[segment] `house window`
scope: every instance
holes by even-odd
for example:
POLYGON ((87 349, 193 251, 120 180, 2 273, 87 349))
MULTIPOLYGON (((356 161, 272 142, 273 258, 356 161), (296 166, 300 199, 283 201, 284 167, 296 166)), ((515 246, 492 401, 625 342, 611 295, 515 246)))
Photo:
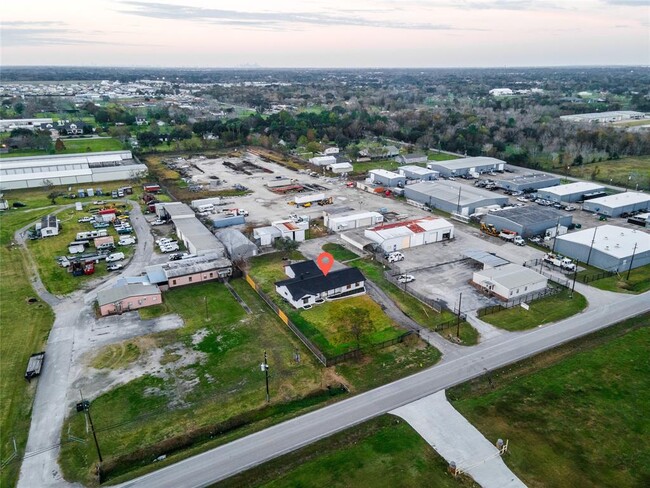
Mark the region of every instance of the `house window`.
POLYGON ((209 275, 212 279, 213 276, 213 272, 210 272, 209 275))
POLYGON ((173 281, 172 279, 172 284, 175 285, 177 284, 177 280, 175 278, 173 281))
POLYGON ((307 304, 309 302, 309 298, 307 297, 305 298, 303 298, 303 304, 307 304))
POLYGON ((191 282, 192 282, 192 277, 188 277, 188 281, 191 282))
POLYGON ((349 283, 346 287, 346 289, 351 289, 352 285, 350 284, 349 283))

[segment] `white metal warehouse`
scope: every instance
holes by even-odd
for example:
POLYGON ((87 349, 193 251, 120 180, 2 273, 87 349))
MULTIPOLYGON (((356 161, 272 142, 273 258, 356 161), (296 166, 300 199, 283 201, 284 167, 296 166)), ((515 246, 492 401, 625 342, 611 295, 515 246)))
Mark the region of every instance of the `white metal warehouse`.
POLYGON ((508 201, 508 197, 475 187, 450 181, 437 181, 433 182, 422 182, 406 186, 403 191, 406 199, 431 208, 436 208, 451 213, 457 213, 468 216, 475 212, 476 208, 494 205, 505 205, 508 201))
POLYGON ((379 224, 384 221, 383 215, 377 212, 370 211, 372 212, 356 212, 332 215, 324 211, 324 225, 330 230, 334 232, 344 231, 362 227, 366 227, 379 224))
POLYGON ((454 238, 454 225, 444 219, 436 217, 426 217, 420 219, 381 225, 365 230, 364 236, 374 242, 386 252, 409 248, 450 239, 454 238))
POLYGON ((600 214, 612 217, 619 217, 623 212, 644 211, 650 208, 650 195, 636 192, 627 192, 588 200, 583 203, 583 210, 600 214))
POLYGON ((147 167, 136 159, 130 151, 112 151, 67 155, 56 155, 4 158, 0 159, 0 185, 4 190, 30 188, 46 186, 51 183, 55 185, 71 185, 122 180, 128 180, 134 176, 147 172, 147 167))
POLYGON ((538 189, 537 194, 538 197, 552 202, 565 203, 569 203, 576 202, 583 199, 584 195, 595 192, 604 191, 605 187, 602 185, 594 183, 581 181, 568 184, 538 189))
POLYGON ((398 170, 401 175, 406 177, 409 180, 420 180, 427 181, 436 180, 439 175, 438 172, 431 169, 425 168, 418 166, 408 165, 404 165, 406 166, 401 166, 398 170))
POLYGON ((507 190, 515 191, 534 190, 541 188, 551 187, 560 184, 560 177, 558 176, 539 173, 531 173, 526 175, 516 176, 511 178, 507 177, 498 178, 495 182, 498 187, 507 190))
POLYGON ((650 234, 640 229, 632 229, 611 225, 603 225, 598 227, 568 234, 556 238, 555 248, 557 252, 569 257, 602 269, 621 272, 627 271, 630 267, 635 268, 650 264, 650 234))
POLYGON ((506 163, 499 159, 488 157, 471 157, 452 160, 431 162, 427 164, 427 168, 437 171, 444 177, 459 176, 475 173, 486 173, 492 171, 503 171, 506 163))

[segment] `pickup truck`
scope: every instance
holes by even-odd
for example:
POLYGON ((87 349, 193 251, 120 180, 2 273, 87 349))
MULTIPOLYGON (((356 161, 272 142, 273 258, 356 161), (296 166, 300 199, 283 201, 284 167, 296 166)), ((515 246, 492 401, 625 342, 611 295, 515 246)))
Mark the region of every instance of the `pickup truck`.
POLYGON ((547 263, 561 268, 568 271, 575 271, 577 268, 575 263, 573 263, 571 259, 549 253, 544 256, 543 261, 547 263))
POLYGON ((520 236, 516 236, 513 240, 512 242, 516 245, 521 246, 525 246, 526 244, 524 239, 520 236))

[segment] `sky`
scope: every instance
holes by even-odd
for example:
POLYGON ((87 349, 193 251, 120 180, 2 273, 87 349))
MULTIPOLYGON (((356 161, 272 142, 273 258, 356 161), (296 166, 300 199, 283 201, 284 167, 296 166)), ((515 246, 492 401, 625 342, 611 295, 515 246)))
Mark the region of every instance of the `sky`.
POLYGON ((236 2, 219 0, 19 0, 4 2, 0 16, 0 65, 146 66, 165 67, 335 67, 348 68, 387 67, 478 67, 600 65, 650 65, 650 0, 328 0, 240 0, 236 2))

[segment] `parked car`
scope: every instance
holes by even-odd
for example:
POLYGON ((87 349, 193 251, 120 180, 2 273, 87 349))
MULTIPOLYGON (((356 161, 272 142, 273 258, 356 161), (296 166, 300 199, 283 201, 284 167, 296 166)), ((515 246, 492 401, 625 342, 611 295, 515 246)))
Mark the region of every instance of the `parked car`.
POLYGON ((123 264, 119 263, 115 263, 107 265, 107 270, 110 271, 114 271, 122 269, 124 266, 123 264))
POLYGON ((13 202, 12 206, 15 208, 20 208, 25 207, 28 205, 24 203, 19 201, 15 201, 17 202, 13 202))
POLYGON ((113 262, 123 260, 125 259, 125 256, 123 252, 118 252, 116 253, 110 254, 106 259, 107 262, 113 262))
POLYGON ((168 222, 158 219, 150 223, 152 224, 150 225, 155 226, 164 225, 168 222))
POLYGON ((133 236, 123 236, 118 240, 119 245, 131 245, 136 243, 136 238, 133 236))
POLYGON ((81 223, 92 222, 95 220, 94 217, 90 216, 89 217, 85 217, 78 219, 78 222, 81 223))
POLYGON ((93 224, 93 226, 95 229, 108 228, 109 226, 110 225, 106 222, 97 222, 93 224))
POLYGON ((386 260, 390 263, 396 262, 404 260, 404 256, 401 252, 397 251, 389 252, 386 256, 386 260))
POLYGON ((400 275, 397 279, 398 282, 404 284, 409 283, 415 280, 414 276, 409 274, 402 274, 404 275, 400 275))
POLYGON ((172 243, 161 246, 160 247, 161 252, 166 253, 178 251, 180 249, 177 243, 170 244, 172 243))
POLYGON ((524 239, 520 236, 516 236, 513 241, 514 244, 520 246, 525 246, 526 244, 524 239))

